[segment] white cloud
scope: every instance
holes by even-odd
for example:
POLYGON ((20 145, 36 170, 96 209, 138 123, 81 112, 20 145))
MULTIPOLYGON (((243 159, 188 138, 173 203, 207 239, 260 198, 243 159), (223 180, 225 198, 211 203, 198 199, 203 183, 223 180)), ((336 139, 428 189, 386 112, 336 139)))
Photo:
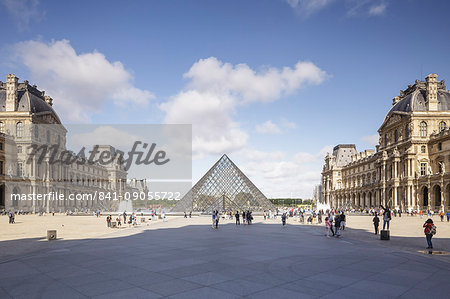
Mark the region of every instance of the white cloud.
POLYGON ((372 146, 375 146, 379 144, 379 135, 377 134, 373 134, 375 135, 371 135, 362 137, 362 141, 363 141, 367 143, 372 146))
POLYGON ((267 121, 261 124, 256 125, 255 130, 256 128, 256 132, 263 134, 279 134, 281 133, 281 129, 275 124, 270 120, 267 121))
POLYGON ((243 148, 247 144, 248 135, 233 117, 236 110, 240 106, 258 102, 270 102, 292 93, 305 86, 320 84, 327 77, 326 73, 312 63, 299 61, 293 68, 285 67, 280 69, 274 68, 266 68, 260 71, 255 71, 245 64, 233 65, 229 63, 224 63, 213 57, 197 61, 183 77, 189 79, 185 89, 172 97, 166 102, 160 105, 161 110, 166 111, 165 123, 193 124, 193 155, 200 156, 207 154, 217 154, 229 153, 243 148))
POLYGON ((334 1, 335 0, 286 0, 287 3, 298 12, 302 15, 304 16, 308 16, 321 10, 328 6, 328 5, 334 1))
POLYGON ((382 0, 347 0, 349 8, 347 11, 347 16, 353 17, 356 16, 380 16, 384 14, 386 10, 387 6, 386 2, 382 0))
POLYGON ((332 146, 326 146, 316 153, 300 152, 296 153, 290 158, 286 158, 285 153, 273 152, 265 152, 256 150, 244 151, 242 153, 247 162, 242 165, 242 169, 268 197, 279 197, 290 196, 291 192, 293 197, 307 198, 311 196, 314 186, 320 183, 321 174, 325 153, 331 150, 332 146), (255 157, 253 160, 249 156, 255 157))
POLYGON ((166 111, 165 122, 169 124, 193 124, 193 145, 192 149, 195 156, 201 156, 208 154, 220 155, 224 153, 228 153, 241 148, 246 144, 248 137, 247 133, 240 129, 239 124, 232 119, 231 115, 234 110, 234 106, 233 99, 225 95, 217 94, 206 92, 200 92, 196 90, 183 91, 173 97, 167 102, 160 105, 161 110, 166 111))
POLYGON ((239 153, 244 156, 246 161, 250 161, 259 162, 266 160, 279 160, 284 158, 285 157, 285 153, 280 151, 268 152, 261 151, 253 149, 244 149, 239 153))
POLYGON ((31 79, 37 84, 40 89, 45 89, 54 100, 55 107, 64 120, 77 121, 89 121, 91 115, 100 111, 111 100, 118 106, 144 107, 154 96, 151 92, 137 88, 133 84, 133 76, 126 70, 121 62, 109 62, 102 53, 95 51, 88 53, 77 53, 68 40, 61 40, 48 43, 37 41, 28 41, 15 44, 13 48, 13 59, 27 67, 31 75, 31 79))
POLYGON ((270 102, 278 99, 308 85, 316 85, 322 83, 326 77, 326 73, 310 62, 299 61, 293 68, 288 67, 284 67, 280 69, 274 68, 267 68, 257 72, 253 70, 245 64, 241 64, 233 65, 229 63, 224 63, 213 57, 202 59, 195 63, 191 68, 184 76, 192 81, 188 84, 188 89, 193 89, 202 92, 210 92, 229 95, 239 99, 242 103, 255 102, 270 102))
POLYGON ((387 7, 388 6, 384 3, 379 3, 381 4, 371 6, 369 10, 369 15, 377 16, 382 15, 384 14, 387 7))
POLYGON ((40 21, 45 13, 39 10, 39 0, 0 0, 0 3, 6 7, 6 10, 13 20, 18 28, 18 29, 22 31, 29 28, 29 25, 32 20, 36 21, 40 21))
POLYGON ((283 126, 285 128, 289 129, 293 129, 297 128, 297 124, 294 122, 288 120, 284 118, 282 118, 281 121, 281 126, 283 126))
POLYGON ((96 145, 110 145, 116 148, 127 150, 131 149, 132 145, 137 141, 141 140, 145 140, 145 138, 134 135, 129 132, 120 130, 111 126, 99 126, 94 128, 91 132, 68 135, 68 144, 71 146, 84 147, 89 149, 96 145))

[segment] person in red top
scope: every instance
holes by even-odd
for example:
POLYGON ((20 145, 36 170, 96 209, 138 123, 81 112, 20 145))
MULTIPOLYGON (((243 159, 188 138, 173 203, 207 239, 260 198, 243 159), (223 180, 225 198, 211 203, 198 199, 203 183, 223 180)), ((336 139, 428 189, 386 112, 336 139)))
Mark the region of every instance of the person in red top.
POLYGON ((424 224, 423 226, 424 228, 424 233, 425 233, 428 246, 427 249, 431 249, 433 248, 431 240, 433 235, 436 233, 436 228, 434 224, 432 219, 428 219, 424 224))

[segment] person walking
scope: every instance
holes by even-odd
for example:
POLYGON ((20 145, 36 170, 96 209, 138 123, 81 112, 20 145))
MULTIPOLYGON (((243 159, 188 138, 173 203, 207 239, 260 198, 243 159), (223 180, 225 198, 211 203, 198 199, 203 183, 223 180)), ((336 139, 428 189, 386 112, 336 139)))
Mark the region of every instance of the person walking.
POLYGON ((333 214, 330 214, 329 216, 330 228, 333 238, 335 235, 335 233, 333 227, 333 214))
POLYGON ((218 227, 220 216, 218 214, 218 210, 216 210, 215 219, 215 228, 218 229, 218 227))
POLYGON ((329 219, 329 217, 327 217, 325 218, 326 234, 327 238, 329 238, 331 233, 331 225, 329 219))
POLYGON ((214 209, 212 212, 212 228, 215 228, 215 224, 216 212, 214 209))
POLYGON ((236 225, 240 225, 240 215, 239 211, 236 211, 235 217, 236 223, 236 225))
POLYGON ((450 210, 448 210, 446 214, 447 220, 448 223, 450 220, 450 210))
POLYGON ((375 233, 377 236, 379 229, 379 224, 380 220, 377 214, 377 212, 374 213, 373 222, 375 233))
POLYGON ((443 210, 442 210, 439 215, 440 215, 441 222, 445 221, 444 220, 444 218, 445 214, 443 210))
POLYGON ((335 233, 336 237, 340 237, 341 236, 340 227, 341 220, 340 215, 338 215, 334 217, 335 227, 335 233))
POLYGON ((346 217, 344 213, 345 212, 341 212, 340 219, 340 228, 342 231, 345 230, 346 224, 346 217))
POLYGON ((428 219, 424 224, 423 226, 424 228, 424 233, 425 233, 428 246, 427 249, 433 249, 432 240, 431 242, 433 235, 437 234, 436 233, 436 227, 434 224, 432 219, 428 219))
POLYGON ((108 215, 106 219, 107 223, 107 227, 111 227, 111 215, 109 217, 108 215))
POLYGON ((281 216, 283 228, 286 224, 286 216, 287 218, 286 213, 283 213, 282 218, 281 216))
POLYGON ((242 219, 244 225, 246 222, 246 213, 244 210, 242 213, 242 219))

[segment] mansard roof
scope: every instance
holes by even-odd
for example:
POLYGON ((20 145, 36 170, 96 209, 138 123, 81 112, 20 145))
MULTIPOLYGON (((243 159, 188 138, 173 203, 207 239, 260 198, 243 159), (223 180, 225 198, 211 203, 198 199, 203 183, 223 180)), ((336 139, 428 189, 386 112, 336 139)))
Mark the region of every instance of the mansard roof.
MULTIPOLYGON (((60 124, 61 123, 59 117, 50 104, 45 101, 45 91, 39 91, 36 86, 32 86, 28 84, 28 81, 18 84, 17 93, 18 104, 16 111, 28 111, 33 114, 43 113, 47 112, 53 114, 60 124)), ((6 83, 0 82, 0 112, 6 111, 6 83)))
MULTIPOLYGON (((394 104, 386 115, 385 120, 386 120, 395 112, 404 112, 408 113, 416 111, 427 111, 426 98, 426 82, 422 81, 416 80, 414 85, 409 85, 407 89, 400 91, 400 95, 398 98, 398 102, 394 104)), ((446 90, 445 81, 443 80, 437 83, 437 94, 438 106, 437 111, 450 111, 450 91, 446 90)))

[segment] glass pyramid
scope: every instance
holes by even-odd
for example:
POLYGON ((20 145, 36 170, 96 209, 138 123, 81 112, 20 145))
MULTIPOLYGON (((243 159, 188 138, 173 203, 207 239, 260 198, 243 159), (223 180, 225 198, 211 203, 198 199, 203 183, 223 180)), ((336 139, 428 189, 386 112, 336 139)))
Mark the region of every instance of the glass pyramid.
POLYGON ((234 211, 252 210, 250 211, 275 210, 273 205, 264 195, 226 155, 223 155, 214 165, 192 188, 177 204, 172 210, 174 212, 187 212, 191 211, 209 213, 214 210, 224 211, 229 212, 230 210, 234 211))

